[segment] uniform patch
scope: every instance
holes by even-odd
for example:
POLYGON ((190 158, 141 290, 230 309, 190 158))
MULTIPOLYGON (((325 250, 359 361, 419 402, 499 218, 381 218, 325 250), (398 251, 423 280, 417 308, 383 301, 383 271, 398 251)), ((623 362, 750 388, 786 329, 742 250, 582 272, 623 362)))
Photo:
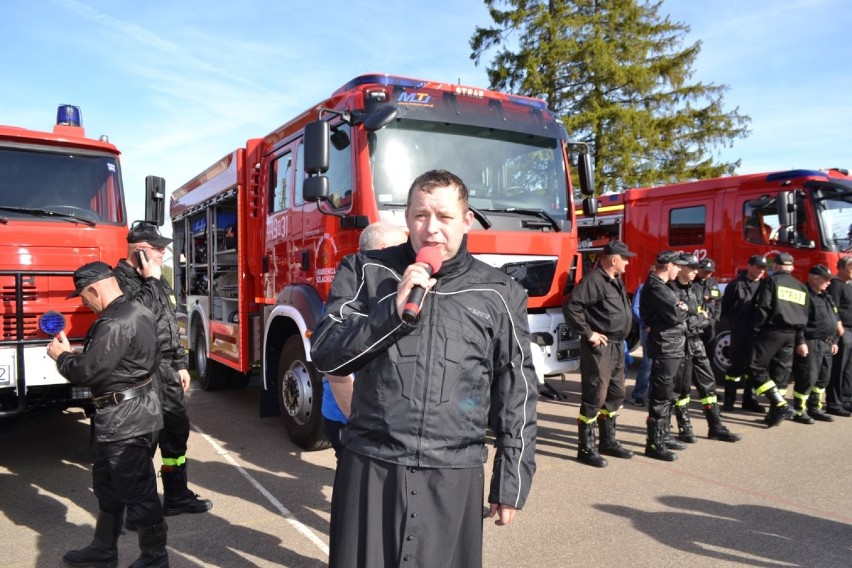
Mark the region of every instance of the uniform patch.
POLYGON ((779 286, 777 296, 779 300, 793 303, 801 305, 805 305, 806 301, 806 292, 782 286, 779 286))

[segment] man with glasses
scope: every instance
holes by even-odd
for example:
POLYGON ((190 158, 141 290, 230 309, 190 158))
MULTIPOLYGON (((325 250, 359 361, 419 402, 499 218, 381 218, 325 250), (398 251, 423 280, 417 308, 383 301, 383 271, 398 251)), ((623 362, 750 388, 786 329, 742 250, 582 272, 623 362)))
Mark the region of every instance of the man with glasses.
MULTIPOLYGON (((172 240, 161 235, 156 225, 146 222, 136 221, 127 235, 128 247, 128 258, 120 260, 115 269, 115 275, 125 295, 151 309, 157 318, 157 331, 161 360, 156 372, 163 412, 164 426, 155 439, 153 447, 159 444, 162 462, 160 473, 164 489, 164 516, 171 516, 187 513, 204 513, 213 507, 209 500, 201 499, 187 487, 186 453, 189 434, 189 420, 184 401, 184 391, 188 389, 190 378, 187 368, 187 356, 181 344, 175 311, 175 299, 174 290, 162 276, 162 266, 166 247, 172 240)), ((128 529, 133 530, 133 526, 129 523, 128 529)))

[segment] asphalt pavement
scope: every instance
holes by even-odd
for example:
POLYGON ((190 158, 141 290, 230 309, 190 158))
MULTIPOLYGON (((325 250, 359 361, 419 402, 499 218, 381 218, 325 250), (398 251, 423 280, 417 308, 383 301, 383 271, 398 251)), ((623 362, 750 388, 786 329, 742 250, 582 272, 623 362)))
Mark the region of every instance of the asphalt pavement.
MULTIPOLYGON (((852 418, 835 418, 835 423, 808 426, 790 422, 768 430, 756 414, 738 411, 724 415, 729 427, 744 437, 736 444, 706 440, 706 423, 696 402, 690 411, 699 439, 670 464, 643 457, 646 409, 627 405, 619 416, 620 439, 638 454, 631 460, 610 459, 608 468, 596 469, 576 462, 579 377, 573 374, 547 381, 568 399, 562 402, 541 398, 538 409, 537 471, 530 498, 512 526, 498 527, 486 520, 484 549, 486 567, 648 566, 707 567, 739 566, 840 568, 852 565, 852 418)), ((191 488, 215 504, 209 513, 168 518, 170 560, 173 567, 283 566, 312 568, 326 566, 330 499, 335 463, 332 451, 302 452, 287 439, 280 418, 259 418, 259 380, 255 377, 247 389, 205 392, 193 385, 187 402, 193 425, 189 443, 188 468, 191 488)), ((80 410, 31 412, 0 430, 0 567, 58 567, 66 550, 83 547, 91 540, 97 505, 91 491, 89 425, 80 410)), ((120 565, 128 565, 139 555, 134 532, 120 537, 120 565)))

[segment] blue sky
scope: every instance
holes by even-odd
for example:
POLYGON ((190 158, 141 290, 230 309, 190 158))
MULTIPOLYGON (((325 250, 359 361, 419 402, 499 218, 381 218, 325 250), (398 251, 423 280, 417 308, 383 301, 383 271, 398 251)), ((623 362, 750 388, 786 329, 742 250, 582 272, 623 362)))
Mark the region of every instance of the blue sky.
MULTIPOLYGON (((481 0, 436 0, 425 2, 247 0, 222 3, 196 0, 139 2, 124 0, 5 0, 0 8, 0 50, 4 55, 0 101, 0 123, 50 131, 60 102, 81 106, 88 136, 106 135, 123 151, 122 164, 131 220, 143 216, 142 193, 146 174, 164 176, 169 193, 249 138, 260 137, 326 97, 352 77, 373 71, 487 87, 486 71, 471 61, 469 43, 475 27, 492 23, 481 0)), ((717 148, 717 158, 742 161, 740 173, 797 168, 852 167, 852 72, 852 43, 848 36, 852 4, 846 0, 664 0, 661 12, 692 27, 686 42, 703 41, 702 51, 694 67, 694 80, 729 85, 724 104, 752 117, 751 135, 728 148, 717 148)))

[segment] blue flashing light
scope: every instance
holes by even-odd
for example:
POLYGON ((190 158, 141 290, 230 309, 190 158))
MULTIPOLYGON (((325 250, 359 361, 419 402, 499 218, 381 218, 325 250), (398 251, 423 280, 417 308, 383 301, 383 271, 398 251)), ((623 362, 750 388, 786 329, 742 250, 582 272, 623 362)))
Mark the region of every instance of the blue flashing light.
POLYGON ((793 170, 768 174, 764 180, 768 182, 781 181, 797 178, 806 177, 817 177, 828 178, 827 174, 823 172, 814 170, 806 170, 803 169, 799 170, 793 170))
POLYGON ((53 310, 49 310, 40 316, 38 322, 39 329, 44 333, 48 335, 54 336, 65 329, 66 323, 64 315, 59 312, 53 310))
POLYGON ((80 127, 82 124, 81 111, 79 107, 71 105, 63 104, 58 107, 56 124, 59 125, 80 127))
POLYGON ((345 84, 339 91, 346 91, 361 85, 370 84, 376 84, 388 86, 397 86, 407 88, 420 88, 427 83, 423 80, 411 79, 390 75, 372 74, 358 76, 345 84))
POLYGON ((541 100, 522 97, 518 97, 510 95, 507 95, 508 100, 513 103, 523 106, 542 111, 547 110, 547 106, 545 102, 541 100))

